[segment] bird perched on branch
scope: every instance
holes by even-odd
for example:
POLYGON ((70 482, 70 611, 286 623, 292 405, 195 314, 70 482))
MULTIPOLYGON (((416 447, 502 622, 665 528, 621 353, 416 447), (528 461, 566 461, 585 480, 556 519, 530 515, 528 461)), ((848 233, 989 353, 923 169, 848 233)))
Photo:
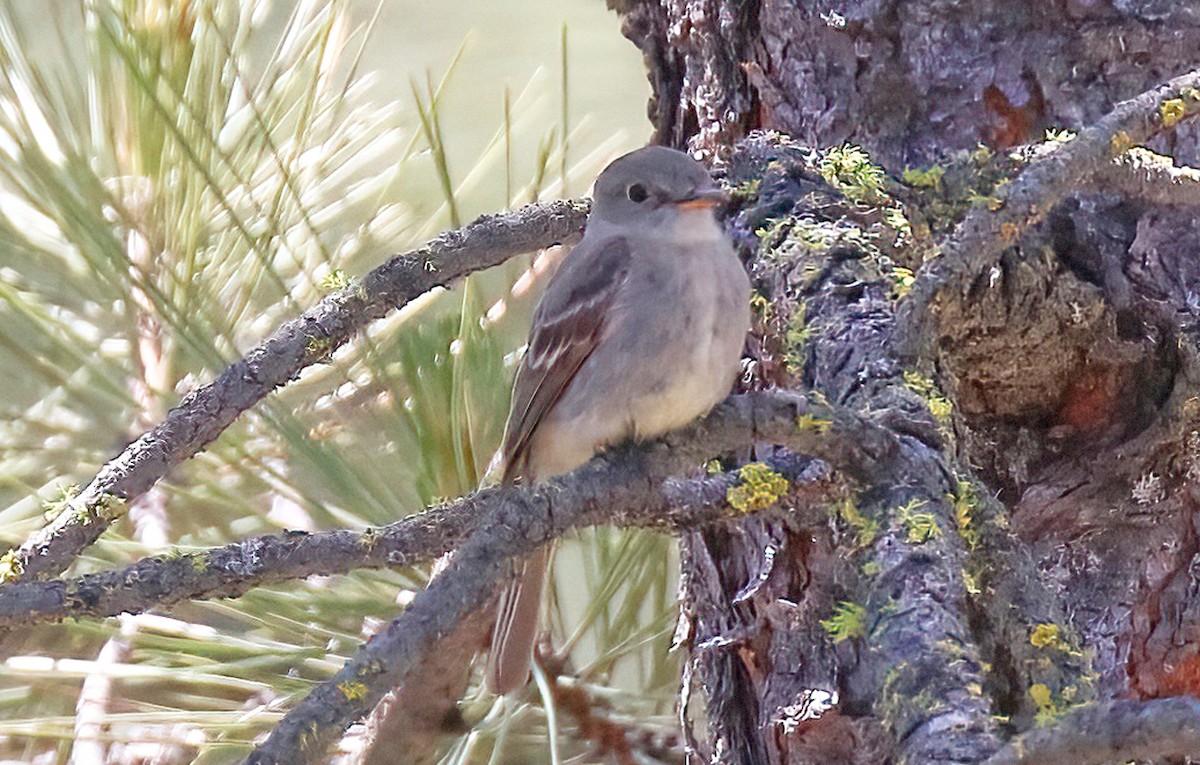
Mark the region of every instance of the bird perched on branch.
MULTIPOLYGON (((535 313, 527 351, 516 378, 502 452, 505 482, 545 480, 574 470, 606 447, 630 440, 651 439, 681 426, 704 414, 728 394, 739 372, 739 361, 750 322, 748 277, 713 212, 725 199, 702 166, 686 154, 664 147, 647 147, 612 161, 595 182, 593 207, 583 240, 569 253, 549 283, 535 313)), ((518 564, 501 598, 491 646, 486 683, 493 692, 504 695, 524 685, 528 677, 548 553, 544 548, 518 564)))

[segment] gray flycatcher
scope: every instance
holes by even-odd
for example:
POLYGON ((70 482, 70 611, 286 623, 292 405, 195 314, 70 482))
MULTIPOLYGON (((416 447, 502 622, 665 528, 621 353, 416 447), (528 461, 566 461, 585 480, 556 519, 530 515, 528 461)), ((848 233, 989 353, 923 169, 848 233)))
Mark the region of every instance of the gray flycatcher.
MULTIPOLYGON (((725 198, 699 163, 682 152, 663 147, 646 147, 616 159, 601 174, 594 185, 594 203, 583 240, 569 253, 549 283, 535 313, 528 348, 516 377, 502 451, 505 482, 544 480, 576 469, 606 447, 626 441, 651 439, 697 419, 729 394, 740 370, 739 362, 750 323, 748 277, 712 210, 725 198)), ((491 644, 486 684, 493 693, 508 694, 527 683, 548 553, 544 548, 518 565, 501 598, 491 644)))

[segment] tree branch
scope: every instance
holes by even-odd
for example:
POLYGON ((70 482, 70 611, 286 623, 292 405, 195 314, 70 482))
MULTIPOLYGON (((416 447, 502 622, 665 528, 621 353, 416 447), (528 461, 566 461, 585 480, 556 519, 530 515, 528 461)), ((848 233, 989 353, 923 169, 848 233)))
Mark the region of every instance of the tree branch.
POLYGON ((1115 106, 1112 111, 1057 150, 1036 160, 1007 186, 998 209, 976 208, 970 212, 943 246, 941 257, 921 268, 905 305, 906 343, 909 347, 921 342, 931 317, 930 306, 944 288, 970 278, 1012 245, 1031 227, 1042 220, 1054 205, 1077 190, 1083 179, 1107 168, 1114 158, 1143 143, 1156 133, 1200 112, 1200 69, 1186 74, 1115 106))
MULTIPOLYGON (((458 547, 481 519, 505 501, 497 489, 487 489, 377 529, 360 531, 296 532, 256 537, 209 550, 147 558, 123 568, 72 579, 18 583, 0 588, 0 629, 85 617, 99 618, 166 607, 185 600, 240 596, 254 587, 317 575, 342 574, 360 568, 404 567, 426 562, 458 547)), ((671 530, 720 517, 726 491, 738 481, 735 473, 653 486, 655 504, 662 514, 636 518, 636 524, 671 530)), ((716 429, 728 441, 747 444, 753 424, 745 422, 738 407, 717 410, 705 423, 679 433, 678 439, 697 429, 716 429)), ((863 436, 848 415, 818 408, 822 413, 840 419, 849 445, 863 436)), ((617 504, 619 485, 644 478, 638 475, 616 473, 611 478, 613 495, 608 501, 617 504)), ((796 401, 791 395, 777 394, 785 407, 796 401)), ((886 443, 879 434, 868 439, 884 449, 886 443)), ((849 460, 853 445, 838 453, 831 450, 849 460)), ((769 402, 768 393, 758 397, 769 402)))
POLYGON ((587 204, 576 201, 557 201, 481 218, 459 230, 443 233, 421 248, 393 258, 347 288, 328 297, 296 319, 283 324, 271 336, 204 386, 192 392, 159 423, 106 464, 91 482, 51 523, 31 536, 7 558, 14 581, 27 581, 57 575, 124 512, 124 504, 140 496, 173 468, 211 443, 240 415, 275 389, 294 379, 303 368, 323 360, 371 322, 437 286, 444 286, 471 272, 494 266, 517 254, 559 243, 577 242, 586 220, 587 204))
POLYGON ((1158 761, 1162 758, 1194 756, 1200 749, 1200 701, 1190 697, 1175 697, 1144 702, 1118 701, 1085 708, 1049 726, 1030 731, 986 761, 983 765, 1041 765, 1048 762, 1057 765, 1088 765, 1101 763, 1137 761, 1158 761))
POLYGON ((327 747, 354 721, 366 715, 391 688, 399 686, 466 616, 488 602, 510 558, 522 556, 571 529, 594 524, 672 528, 713 520, 721 516, 714 506, 697 500, 709 495, 724 507, 724 494, 715 494, 721 484, 699 482, 679 490, 659 487, 663 480, 709 457, 744 445, 751 439, 770 441, 825 460, 848 475, 885 475, 900 451, 897 438, 889 431, 843 409, 792 394, 773 392, 731 397, 706 419, 646 446, 614 450, 561 479, 525 488, 501 487, 487 491, 493 504, 445 568, 396 620, 370 640, 346 666, 297 705, 247 761, 254 764, 320 762, 327 747), (822 423, 819 427, 798 428, 798 423, 822 423))
POLYGON ((1200 206, 1200 168, 1174 166, 1170 158, 1144 149, 1135 148, 1100 167, 1092 178, 1092 183, 1101 191, 1121 193, 1131 198, 1157 205, 1200 206))

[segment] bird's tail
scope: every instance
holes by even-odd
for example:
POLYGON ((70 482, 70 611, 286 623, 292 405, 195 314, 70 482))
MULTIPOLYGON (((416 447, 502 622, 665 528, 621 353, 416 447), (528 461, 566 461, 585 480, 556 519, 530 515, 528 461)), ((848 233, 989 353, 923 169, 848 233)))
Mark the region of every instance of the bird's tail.
POLYGON ((500 597, 489 655, 486 679, 488 690, 499 695, 508 694, 524 686, 528 679, 534 643, 538 630, 542 592, 549 549, 544 546, 518 566, 513 579, 508 583, 500 597))

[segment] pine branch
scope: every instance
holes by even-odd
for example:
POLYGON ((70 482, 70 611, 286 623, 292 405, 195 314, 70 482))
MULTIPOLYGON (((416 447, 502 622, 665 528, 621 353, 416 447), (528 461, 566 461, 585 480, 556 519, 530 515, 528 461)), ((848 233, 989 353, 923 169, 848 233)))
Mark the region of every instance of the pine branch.
MULTIPOLYGON (((124 568, 68 579, 18 583, 0 588, 0 628, 27 626, 73 618, 98 618, 165 608, 185 600, 240 596, 255 587, 317 575, 343 574, 362 568, 405 567, 428 562, 460 546, 483 518, 505 506, 507 494, 494 487, 377 529, 359 531, 341 530, 313 533, 297 532, 260 536, 208 550, 147 558, 124 568)), ((736 472, 694 480, 683 480, 647 486, 643 501, 652 500, 659 514, 635 516, 622 525, 643 525, 668 531, 709 521, 729 512, 725 493, 740 481, 736 472)), ((766 407, 786 424, 785 411, 802 401, 791 394, 763 393, 734 399, 704 421, 677 433, 671 440, 681 442, 695 435, 701 445, 686 450, 709 456, 750 442, 756 424, 748 417, 766 407), (719 433, 715 441, 704 433, 719 433)), ((830 425, 829 442, 821 451, 857 472, 874 472, 873 462, 865 461, 868 448, 885 453, 891 448, 888 432, 828 406, 804 403, 806 413, 830 425)), ((617 514, 625 484, 648 479, 643 472, 612 473, 607 501, 617 514)), ((550 490, 536 490, 538 497, 550 490)))
POLYGON ((364 327, 436 286, 446 286, 466 274, 496 265, 517 254, 559 243, 573 243, 579 238, 586 219, 587 204, 576 201, 560 201, 526 206, 513 212, 482 217, 463 228, 441 234, 421 248, 393 258, 353 284, 278 328, 269 338, 226 369, 213 381, 191 393, 160 422, 106 464, 88 486, 47 526, 32 535, 6 558, 12 581, 28 581, 57 575, 125 511, 127 503, 142 495, 173 468, 211 443, 241 414, 277 388, 293 380, 303 368, 326 359, 364 327))

